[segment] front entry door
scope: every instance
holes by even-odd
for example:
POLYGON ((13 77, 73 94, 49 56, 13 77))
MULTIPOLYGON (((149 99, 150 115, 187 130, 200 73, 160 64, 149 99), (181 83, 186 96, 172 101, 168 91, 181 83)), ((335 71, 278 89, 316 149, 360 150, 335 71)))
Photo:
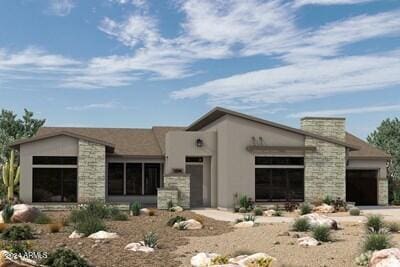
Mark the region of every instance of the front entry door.
POLYGON ((346 200, 349 202, 355 202, 356 205, 377 205, 377 170, 346 170, 346 200))
POLYGON ((186 167, 186 172, 191 175, 190 176, 190 201, 191 207, 199 207, 203 206, 203 165, 201 164, 187 164, 186 167))

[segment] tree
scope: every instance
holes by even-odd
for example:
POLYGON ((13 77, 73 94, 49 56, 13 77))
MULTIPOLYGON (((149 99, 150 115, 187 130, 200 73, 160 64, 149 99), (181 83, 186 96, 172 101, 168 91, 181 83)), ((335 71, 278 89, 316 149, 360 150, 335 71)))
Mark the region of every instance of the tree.
POLYGON ((388 171, 389 185, 389 192, 392 193, 395 188, 400 185, 400 122, 399 118, 390 119, 384 120, 378 128, 367 137, 367 141, 377 147, 385 151, 390 154, 392 158, 389 163, 388 171))
POLYGON ((7 159, 9 155, 10 151, 9 145, 17 139, 26 138, 32 137, 45 122, 45 119, 35 119, 33 112, 24 109, 24 114, 21 119, 18 119, 16 114, 12 111, 2 109, 0 116, 0 163, 4 163, 7 159))

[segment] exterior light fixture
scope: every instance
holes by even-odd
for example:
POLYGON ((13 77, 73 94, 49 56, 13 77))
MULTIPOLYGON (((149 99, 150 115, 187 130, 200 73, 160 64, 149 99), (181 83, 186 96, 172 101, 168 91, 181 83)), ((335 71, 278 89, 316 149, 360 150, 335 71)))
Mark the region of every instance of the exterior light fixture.
POLYGON ((197 139, 196 142, 196 146, 198 147, 202 147, 204 144, 202 139, 197 139))

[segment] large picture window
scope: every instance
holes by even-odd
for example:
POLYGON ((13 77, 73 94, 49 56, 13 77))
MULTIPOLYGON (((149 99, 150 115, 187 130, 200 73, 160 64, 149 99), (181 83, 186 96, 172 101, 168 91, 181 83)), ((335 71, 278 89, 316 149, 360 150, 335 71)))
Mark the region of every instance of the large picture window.
POLYGON ((33 168, 33 202, 77 202, 77 168, 33 168))
POLYGON ((142 191, 142 163, 127 163, 126 166, 126 194, 129 195, 140 195, 142 191))
POLYGON ((146 195, 156 195, 157 193, 157 188, 160 187, 160 164, 148 163, 144 164, 144 168, 145 166, 144 179, 145 184, 144 193, 146 195))
POLYGON ((111 195, 123 195, 124 193, 124 164, 122 163, 109 163, 108 168, 108 194, 111 195))

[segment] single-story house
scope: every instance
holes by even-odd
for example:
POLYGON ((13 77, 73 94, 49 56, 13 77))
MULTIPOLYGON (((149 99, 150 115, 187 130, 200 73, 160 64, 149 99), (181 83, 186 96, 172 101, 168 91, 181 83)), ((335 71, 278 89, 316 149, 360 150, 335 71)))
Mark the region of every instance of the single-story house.
POLYGON ((312 201, 325 196, 338 197, 360 205, 388 205, 387 162, 391 156, 345 131, 345 118, 308 117, 301 119, 301 130, 226 109, 217 107, 186 127, 154 127, 150 129, 108 128, 42 127, 35 137, 15 142, 12 146, 19 150, 21 171, 20 198, 23 202, 52 204, 81 203, 96 199, 112 203, 128 203, 135 201, 164 208, 170 200, 185 207, 208 207, 233 208, 235 195, 247 195, 257 202, 264 203, 295 201, 312 201))

